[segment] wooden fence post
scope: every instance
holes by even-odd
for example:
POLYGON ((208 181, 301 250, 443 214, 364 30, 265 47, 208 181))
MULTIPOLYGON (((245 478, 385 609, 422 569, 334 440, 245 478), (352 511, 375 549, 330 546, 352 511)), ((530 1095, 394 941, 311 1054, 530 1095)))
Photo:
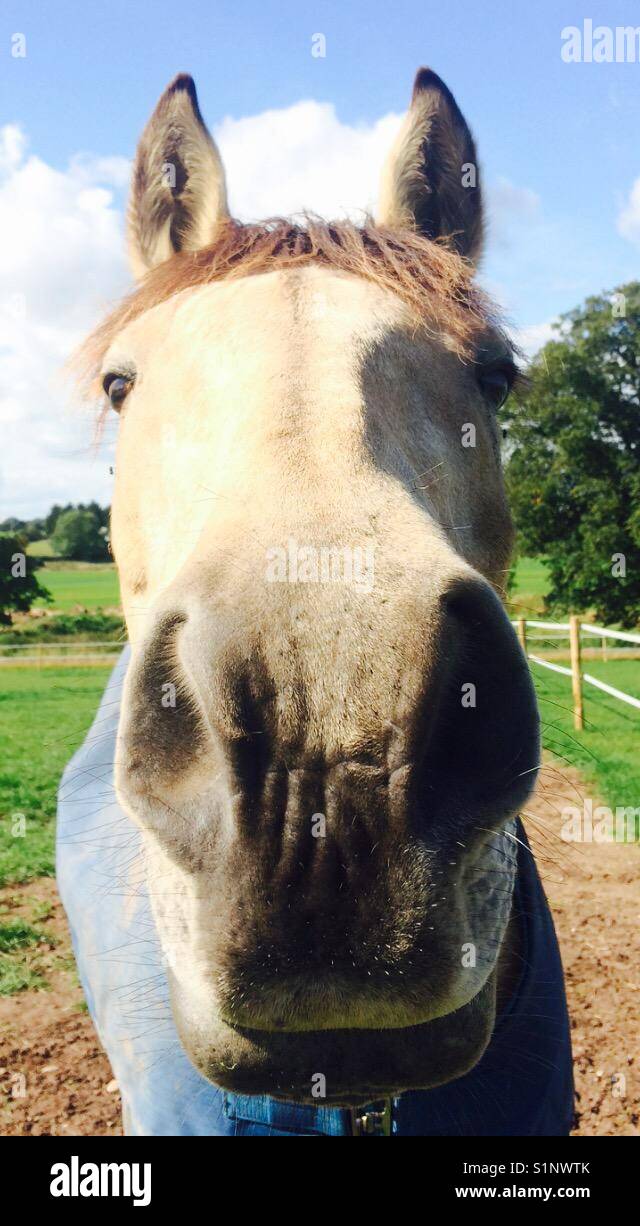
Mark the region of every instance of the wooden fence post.
POLYGON ((526 657, 527 653, 526 628, 526 619, 520 617, 517 621, 517 634, 523 651, 526 657))
POLYGON ((571 614, 570 619, 570 648, 574 713, 574 729, 583 731, 584 725, 581 665, 580 622, 579 616, 571 614))

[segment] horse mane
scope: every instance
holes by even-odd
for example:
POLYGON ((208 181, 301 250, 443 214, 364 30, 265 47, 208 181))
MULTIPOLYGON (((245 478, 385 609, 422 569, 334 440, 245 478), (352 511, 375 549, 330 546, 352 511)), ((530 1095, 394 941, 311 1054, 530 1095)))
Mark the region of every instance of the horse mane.
POLYGON ((430 240, 409 230, 392 230, 379 227, 368 219, 361 227, 349 221, 329 222, 306 215, 300 224, 280 217, 258 224, 242 224, 233 220, 223 223, 213 244, 193 252, 181 252, 151 270, 87 338, 72 361, 87 392, 92 391, 105 354, 118 332, 145 312, 187 289, 313 263, 369 280, 399 296, 410 307, 418 325, 432 335, 446 336, 446 343, 465 361, 472 356, 478 337, 489 325, 503 331, 495 308, 488 296, 473 283, 473 266, 444 243, 430 240))

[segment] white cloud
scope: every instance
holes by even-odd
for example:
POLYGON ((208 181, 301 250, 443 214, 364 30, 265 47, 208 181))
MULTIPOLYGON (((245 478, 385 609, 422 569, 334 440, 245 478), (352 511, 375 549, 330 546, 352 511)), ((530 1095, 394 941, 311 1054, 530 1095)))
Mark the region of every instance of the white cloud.
POLYGON ((495 181, 487 186, 485 190, 486 211, 488 222, 488 247, 502 251, 510 251, 522 242, 521 228, 525 226, 529 228, 539 223, 541 215, 541 201, 539 195, 530 188, 517 186, 502 175, 495 181))
POLYGON ((541 202, 538 194, 530 188, 518 186, 502 175, 492 186, 489 193, 491 211, 498 218, 509 216, 515 216, 526 221, 536 220, 539 215, 541 202))
POLYGON ((12 124, 0 130, 0 413, 3 423, 3 444, 0 456, 0 518, 14 514, 21 517, 46 511, 52 502, 109 497, 109 456, 93 457, 90 450, 93 422, 68 408, 70 397, 59 376, 60 368, 85 332, 122 292, 128 281, 123 252, 121 210, 114 204, 114 190, 121 182, 126 159, 74 158, 66 172, 57 171, 35 156, 28 156, 26 136, 12 124))
POLYGON ((26 136, 20 127, 15 124, 8 124, 1 130, 0 147, 0 173, 11 172, 20 162, 26 148, 26 136))
MULTIPOLYGON (((69 353, 110 304, 127 288, 129 278, 124 259, 123 204, 131 164, 124 158, 76 154, 63 172, 28 153, 26 134, 15 124, 0 129, 0 416, 5 423, 0 461, 0 519, 12 514, 23 517, 46 512, 53 501, 110 500, 109 449, 93 454, 90 445, 93 422, 68 408, 70 394, 57 376, 69 353)), ((348 215, 357 218, 374 209, 382 164, 402 118, 391 112, 371 124, 348 125, 340 121, 332 104, 308 101, 242 119, 226 118, 214 129, 227 172, 232 211, 244 220, 301 212, 306 207, 325 217, 348 215)), ((535 194, 501 179, 488 194, 499 240, 514 218, 532 219, 539 205, 535 194)))
POLYGON ((628 199, 618 214, 617 224, 618 232, 626 239, 640 247, 640 177, 638 177, 631 188, 628 199))
POLYGON ((275 215, 289 215, 309 209, 324 217, 357 216, 364 210, 374 211, 382 163, 401 122, 401 115, 388 114, 371 125, 352 126, 341 123, 332 104, 304 100, 288 108, 268 111, 243 119, 227 118, 213 131, 225 164, 232 211, 245 220, 254 220, 275 215))
POLYGON ((544 322, 527 326, 517 330, 513 330, 512 334, 517 345, 523 351, 527 358, 532 358, 550 339, 557 339, 557 334, 553 327, 556 321, 551 320, 544 322))

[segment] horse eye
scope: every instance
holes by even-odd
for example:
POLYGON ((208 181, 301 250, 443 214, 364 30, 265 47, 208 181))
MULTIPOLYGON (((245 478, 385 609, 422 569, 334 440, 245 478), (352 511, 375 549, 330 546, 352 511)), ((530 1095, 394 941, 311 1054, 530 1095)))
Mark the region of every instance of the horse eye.
POLYGON ((125 399, 133 384, 133 378, 111 373, 108 373, 103 380, 103 389, 115 411, 119 411, 125 399))
POLYGON ((513 382, 513 374, 503 367, 481 369, 478 377, 483 394, 496 410, 502 407, 509 395, 513 382))

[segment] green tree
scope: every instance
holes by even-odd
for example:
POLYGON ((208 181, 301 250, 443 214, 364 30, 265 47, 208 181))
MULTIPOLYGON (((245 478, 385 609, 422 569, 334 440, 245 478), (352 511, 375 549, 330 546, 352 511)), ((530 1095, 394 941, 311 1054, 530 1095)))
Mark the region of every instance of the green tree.
POLYGON ((70 507, 64 508, 57 504, 54 504, 45 519, 45 536, 51 537, 55 528, 57 519, 61 512, 66 509, 70 509, 70 507))
POLYGON ((105 531, 91 510, 70 509, 61 512, 57 517, 52 537, 52 545, 56 554, 61 557, 75 560, 92 561, 108 560, 109 556, 105 531))
POLYGON ((24 535, 0 532, 0 624, 11 624, 11 611, 28 611, 37 597, 51 600, 48 590, 40 585, 35 572, 41 564, 39 559, 27 556, 26 551, 27 541, 24 535))
POLYGON ((631 282, 613 293, 588 299, 584 304, 560 318, 556 336, 533 360, 528 388, 514 398, 504 417, 508 430, 507 484, 519 535, 519 552, 547 558, 551 580, 549 607, 580 612, 593 607, 600 619, 634 626, 640 615, 640 282, 631 282))

